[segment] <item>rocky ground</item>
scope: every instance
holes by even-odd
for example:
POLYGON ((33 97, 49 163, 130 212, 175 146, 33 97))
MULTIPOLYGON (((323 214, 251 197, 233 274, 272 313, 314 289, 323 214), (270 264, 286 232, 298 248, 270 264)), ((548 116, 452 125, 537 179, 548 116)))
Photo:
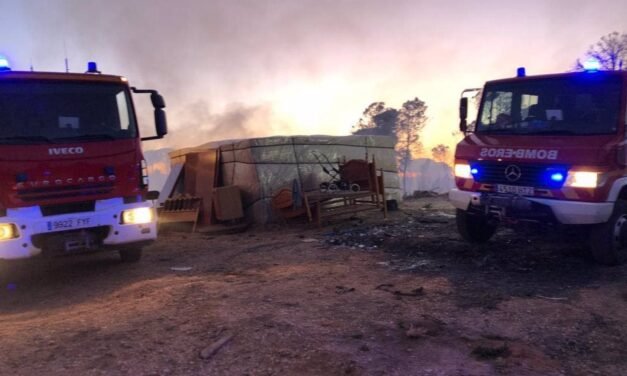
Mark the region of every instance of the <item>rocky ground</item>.
POLYGON ((627 292, 625 267, 603 268, 590 262, 581 235, 546 228, 542 237, 530 232, 500 231, 492 242, 480 246, 465 244, 456 233, 453 212, 443 197, 410 200, 384 221, 379 213, 362 214, 356 219, 339 219, 320 229, 302 223, 251 229, 239 234, 225 235, 165 233, 138 264, 121 264, 115 253, 6 263, 0 264, 0 375, 625 375, 627 367, 627 292))

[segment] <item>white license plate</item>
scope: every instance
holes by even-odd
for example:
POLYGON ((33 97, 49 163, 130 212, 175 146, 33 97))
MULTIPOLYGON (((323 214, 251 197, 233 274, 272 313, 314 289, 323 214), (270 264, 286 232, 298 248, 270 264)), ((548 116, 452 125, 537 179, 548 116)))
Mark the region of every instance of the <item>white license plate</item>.
POLYGON ((496 191, 499 193, 505 193, 521 195, 530 196, 534 195, 534 187, 522 186, 500 185, 496 185, 496 191))
POLYGON ((88 227, 91 225, 91 217, 80 217, 78 218, 70 218, 59 220, 53 220, 47 222, 47 231, 60 231, 88 227))

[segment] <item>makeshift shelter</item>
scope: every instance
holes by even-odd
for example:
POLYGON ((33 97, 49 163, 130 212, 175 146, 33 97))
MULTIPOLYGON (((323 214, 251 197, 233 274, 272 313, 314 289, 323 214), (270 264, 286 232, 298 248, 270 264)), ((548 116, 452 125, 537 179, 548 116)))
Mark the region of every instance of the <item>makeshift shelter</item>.
POLYGON ((370 160, 374 158, 377 167, 383 171, 386 199, 400 200, 401 196, 394 149, 395 138, 387 136, 283 136, 214 142, 196 147, 177 150, 170 153, 171 171, 160 197, 160 203, 178 194, 201 195, 205 196, 201 224, 211 224, 211 206, 214 199, 210 197, 215 187, 226 186, 234 186, 240 189, 244 213, 249 221, 257 223, 267 223, 275 219, 271 204, 272 197, 285 187, 293 187, 295 183, 303 192, 319 190, 320 184, 332 180, 333 168, 337 166, 339 161, 355 159, 370 160))

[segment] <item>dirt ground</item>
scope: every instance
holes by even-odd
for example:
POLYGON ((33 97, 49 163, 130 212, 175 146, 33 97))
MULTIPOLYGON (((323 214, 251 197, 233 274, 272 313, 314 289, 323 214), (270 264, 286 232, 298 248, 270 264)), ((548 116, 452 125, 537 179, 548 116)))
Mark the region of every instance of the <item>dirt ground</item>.
POLYGON ((140 264, 122 264, 115 253, 3 263, 0 268, 0 375, 625 375, 627 371, 627 267, 603 267, 592 264, 577 233, 555 235, 556 229, 548 229, 544 237, 503 230, 487 245, 475 246, 461 242, 455 228, 453 212, 443 197, 408 200, 384 222, 379 213, 361 214, 358 219, 342 219, 320 229, 304 224, 252 228, 241 234, 223 235, 176 233, 163 234, 155 245, 148 248, 140 264))

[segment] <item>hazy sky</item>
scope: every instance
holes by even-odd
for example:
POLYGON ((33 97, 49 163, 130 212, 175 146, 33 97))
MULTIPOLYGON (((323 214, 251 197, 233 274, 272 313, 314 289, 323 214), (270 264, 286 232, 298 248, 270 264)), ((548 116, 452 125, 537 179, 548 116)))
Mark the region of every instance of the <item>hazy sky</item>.
MULTIPOLYGON (((0 0, 0 53, 10 58, 15 70, 27 70, 32 64, 36 70, 57 71, 64 69, 64 48, 69 59, 71 71, 85 71, 86 61, 95 60, 104 73, 125 75, 134 86, 159 89, 166 98, 171 132, 166 140, 145 145, 150 148, 165 146, 192 146, 219 139, 284 134, 348 134, 365 107, 373 101, 383 101, 398 108, 405 100, 417 97, 427 102, 429 122, 422 141, 429 147, 441 142, 452 143, 450 135, 457 127, 457 102, 462 89, 481 85, 487 79, 512 76, 518 66, 526 66, 528 74, 569 70, 590 45, 611 31, 627 32, 627 0, 466 1, 440 0, 407 1, 277 0, 273 1, 203 0, 46 0, 0 0)), ((151 127, 151 116, 145 116, 143 129, 151 127)))

